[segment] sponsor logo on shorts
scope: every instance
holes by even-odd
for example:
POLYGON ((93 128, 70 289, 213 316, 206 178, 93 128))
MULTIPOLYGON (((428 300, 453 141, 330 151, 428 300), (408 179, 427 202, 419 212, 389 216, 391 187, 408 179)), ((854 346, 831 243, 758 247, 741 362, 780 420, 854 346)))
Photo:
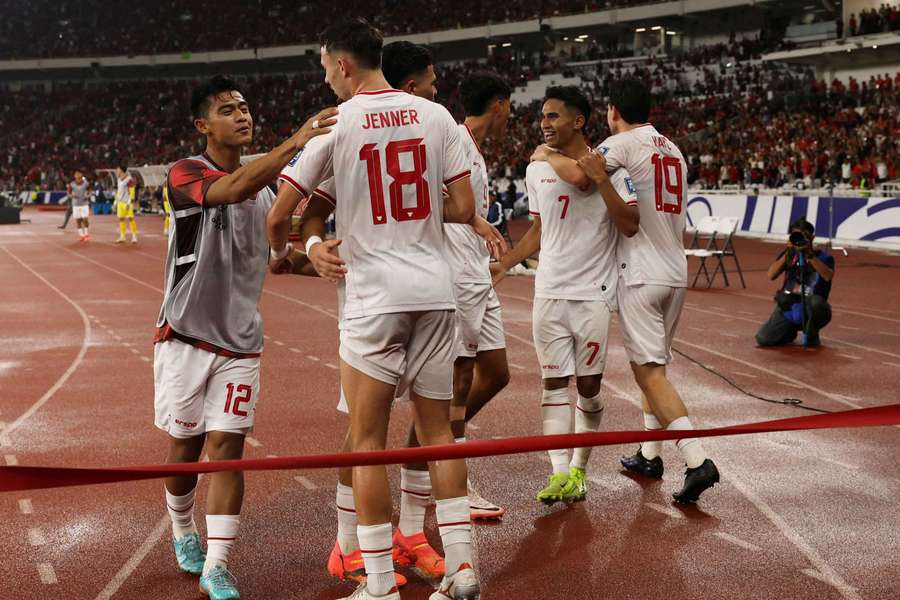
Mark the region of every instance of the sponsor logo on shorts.
POLYGON ((191 429, 197 427, 197 422, 186 422, 179 419, 175 419, 176 424, 186 428, 191 429))
POLYGON ((553 364, 550 364, 546 365, 542 365, 542 369, 554 370, 558 370, 562 367, 559 365, 553 364))
POLYGON ((466 344, 466 345, 468 349, 473 350, 477 350, 478 346, 477 344, 469 343, 466 344))

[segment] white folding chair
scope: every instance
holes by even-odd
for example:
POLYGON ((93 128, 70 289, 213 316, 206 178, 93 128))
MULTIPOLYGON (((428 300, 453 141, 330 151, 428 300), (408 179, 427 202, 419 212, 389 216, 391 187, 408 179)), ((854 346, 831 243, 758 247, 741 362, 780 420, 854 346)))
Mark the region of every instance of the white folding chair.
POLYGON ((733 244, 733 238, 739 222, 737 218, 708 216, 702 219, 698 224, 689 247, 685 251, 686 257, 699 257, 700 263, 691 286, 695 286, 701 274, 705 276, 707 283, 706 287, 710 288, 717 274, 721 271, 726 288, 730 285, 723 257, 729 256, 733 258, 743 287, 746 288, 741 268, 733 244), (713 273, 709 273, 706 261, 710 258, 715 258, 717 263, 713 273), (703 248, 699 247, 705 238, 707 242, 703 248))

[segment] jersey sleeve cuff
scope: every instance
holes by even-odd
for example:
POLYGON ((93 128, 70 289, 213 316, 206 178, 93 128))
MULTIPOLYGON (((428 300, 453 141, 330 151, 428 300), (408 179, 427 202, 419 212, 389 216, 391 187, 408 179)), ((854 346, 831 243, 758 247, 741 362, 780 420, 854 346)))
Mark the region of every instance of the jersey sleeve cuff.
POLYGON ((454 176, 449 178, 444 181, 444 185, 448 186, 457 181, 471 175, 471 170, 467 170, 454 176))
POLYGON ((284 174, 279 174, 278 178, 283 181, 287 182, 289 184, 299 192, 302 196, 307 197, 310 195, 302 186, 290 177, 284 174))
POLYGON ((314 194, 318 195, 326 200, 332 204, 332 206, 336 206, 336 199, 331 195, 320 188, 316 188, 314 191, 314 194))

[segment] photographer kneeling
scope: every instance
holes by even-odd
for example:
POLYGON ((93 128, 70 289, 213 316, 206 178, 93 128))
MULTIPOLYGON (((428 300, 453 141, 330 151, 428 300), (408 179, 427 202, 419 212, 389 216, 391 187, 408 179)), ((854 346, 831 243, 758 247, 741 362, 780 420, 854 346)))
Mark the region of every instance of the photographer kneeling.
POLYGON ((759 346, 775 346, 791 343, 804 328, 804 318, 808 346, 820 345, 819 331, 831 321, 831 308, 827 301, 834 273, 835 259, 823 250, 813 248, 814 226, 802 217, 791 224, 788 247, 780 254, 768 269, 768 277, 774 281, 781 273, 785 274, 782 287, 775 295, 776 306, 771 316, 760 328, 755 337, 759 346), (805 295, 805 303, 801 303, 801 294, 805 295), (801 256, 805 259, 801 268, 801 256))

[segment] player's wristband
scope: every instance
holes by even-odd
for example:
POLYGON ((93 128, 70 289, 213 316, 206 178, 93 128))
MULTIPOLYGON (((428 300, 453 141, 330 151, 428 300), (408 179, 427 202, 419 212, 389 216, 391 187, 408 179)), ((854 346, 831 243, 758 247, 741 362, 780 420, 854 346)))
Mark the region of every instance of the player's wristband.
POLYGON ((270 249, 270 256, 272 260, 276 261, 280 260, 289 255, 293 248, 291 243, 287 243, 285 247, 280 251, 275 251, 274 249, 270 249))
POLYGON ((305 247, 305 251, 308 256, 312 246, 318 243, 324 242, 321 237, 313 235, 306 242, 305 247))

